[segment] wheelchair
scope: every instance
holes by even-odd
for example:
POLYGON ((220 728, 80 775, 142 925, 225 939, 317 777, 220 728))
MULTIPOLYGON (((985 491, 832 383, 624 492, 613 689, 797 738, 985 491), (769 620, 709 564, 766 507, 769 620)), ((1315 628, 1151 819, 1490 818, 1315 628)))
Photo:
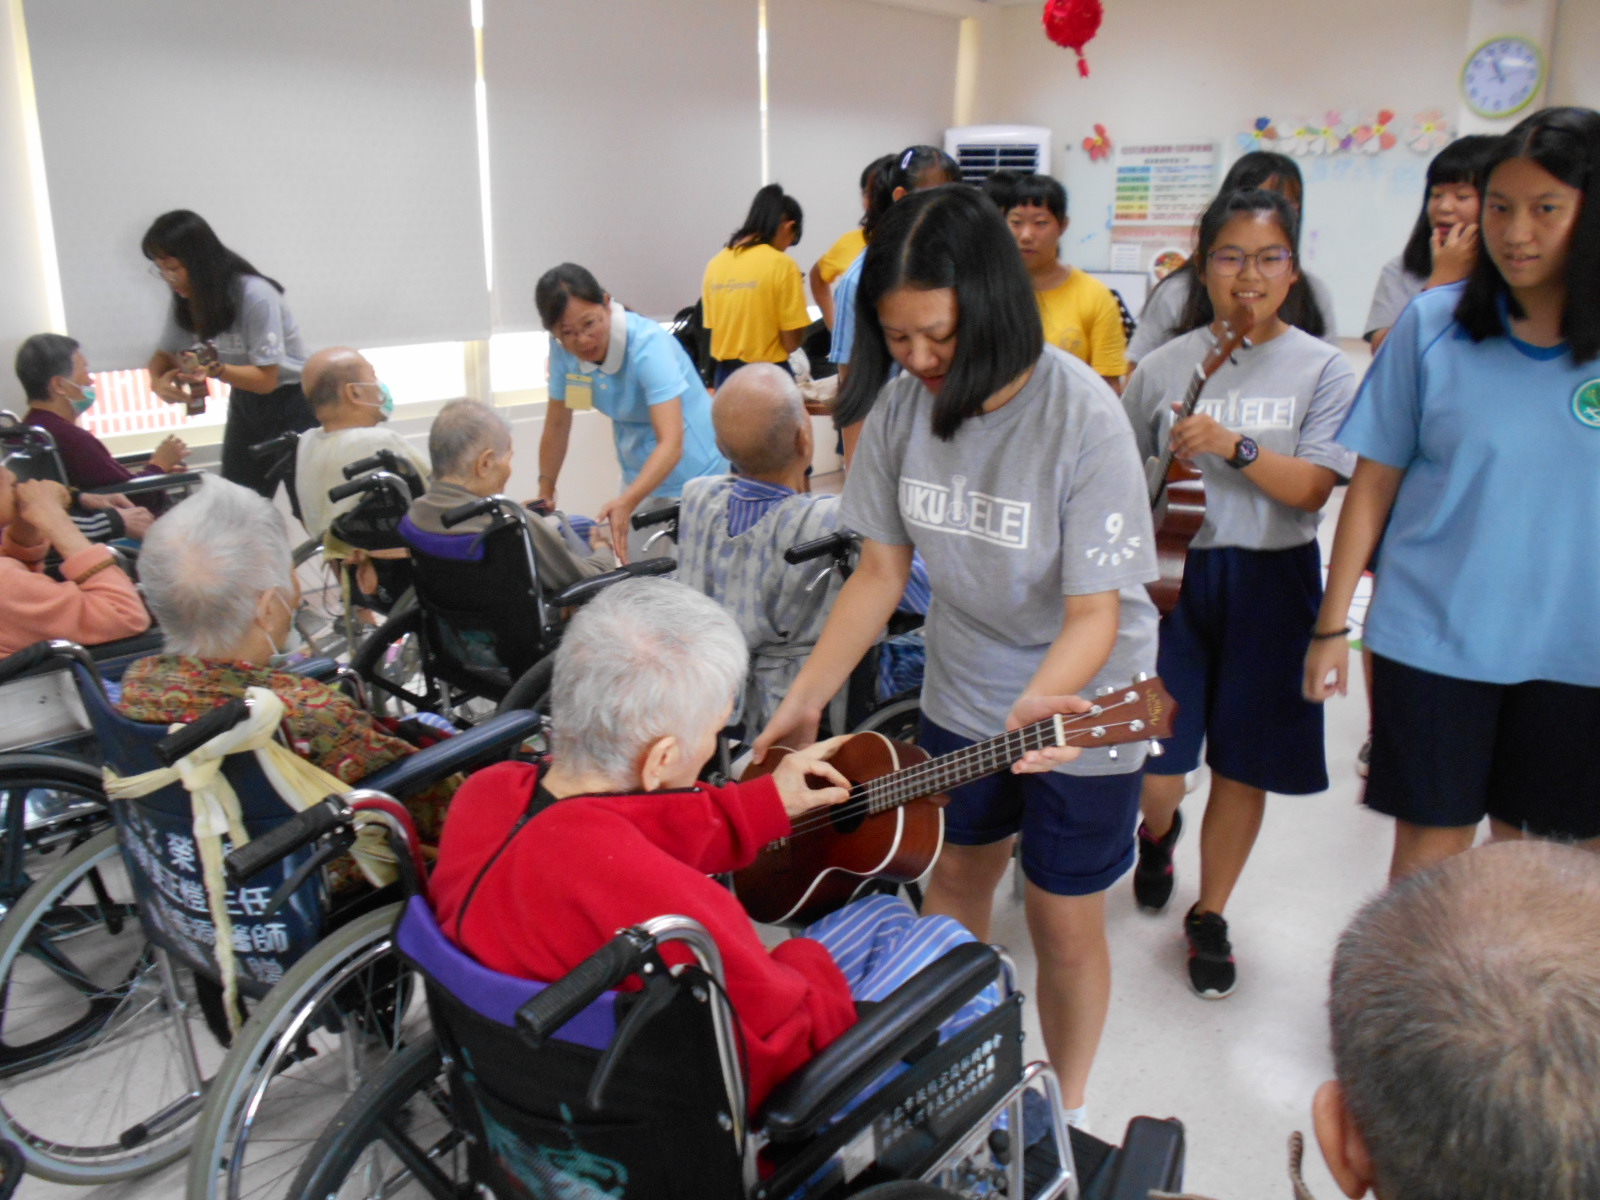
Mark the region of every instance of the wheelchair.
MULTIPOLYGON (((34 884, 0 922, 0 1136, 18 1144, 32 1174, 64 1182, 94 1183, 134 1177, 188 1154, 191 1195, 266 1195, 281 1187, 285 1147, 311 1141, 343 1098, 411 1038, 421 1015, 409 974, 390 953, 389 932, 398 909, 387 888, 331 898, 320 867, 344 851, 336 845, 290 857, 226 893, 240 998, 254 1011, 234 1033, 225 1006, 213 923, 194 839, 192 798, 180 784, 113 804, 114 825, 83 840, 34 884)), ((166 725, 133 722, 113 709, 92 659, 71 643, 53 643, 48 652, 69 664, 92 727, 112 767, 125 777, 172 764, 250 716, 250 702, 238 699, 169 734, 166 725)), ((367 780, 403 797, 515 750, 538 726, 532 714, 511 714, 391 764, 367 780)), ((233 754, 220 767, 239 797, 250 849, 272 841, 293 810, 276 793, 253 754, 233 754)))
POLYGON ((1008 986, 1013 972, 1000 950, 973 943, 957 947, 894 992, 776 1089, 753 1118, 748 1118, 737 1023, 726 996, 718 947, 701 924, 670 914, 621 932, 566 976, 548 985, 501 975, 482 966, 447 940, 423 896, 410 898, 393 936, 399 952, 423 979, 433 1034, 408 1046, 347 1102, 305 1159, 287 1195, 292 1200, 327 1198, 621 1196, 640 1199, 808 1200, 869 1194, 898 1180, 930 1180, 957 1196, 1143 1198, 1151 1188, 1179 1190, 1184 1136, 1178 1122, 1137 1118, 1120 1150, 1066 1127, 1056 1078, 1045 1063, 1023 1063, 1022 995, 1008 986), (1008 984, 1004 1002, 965 1028, 937 1041, 939 1025, 998 976, 1008 984), (1028 1129, 1023 1096, 1031 1088, 1044 1102, 1047 1129, 1024 1151, 1014 1132, 1028 1129), (659 947, 682 941, 694 964, 668 969, 659 947), (637 993, 613 990, 632 976, 644 985, 637 993))
POLYGON ((403 518, 398 528, 411 552, 414 604, 398 612, 361 642, 351 664, 372 690, 375 702, 397 712, 429 711, 451 716, 460 724, 469 724, 486 710, 511 711, 545 707, 556 649, 567 615, 613 583, 624 579, 670 572, 676 565, 671 559, 647 559, 578 582, 551 596, 542 587, 534 544, 526 522, 535 519, 521 504, 502 494, 466 503, 442 515, 446 529, 486 514, 492 518, 487 529, 474 536, 432 534, 403 518))

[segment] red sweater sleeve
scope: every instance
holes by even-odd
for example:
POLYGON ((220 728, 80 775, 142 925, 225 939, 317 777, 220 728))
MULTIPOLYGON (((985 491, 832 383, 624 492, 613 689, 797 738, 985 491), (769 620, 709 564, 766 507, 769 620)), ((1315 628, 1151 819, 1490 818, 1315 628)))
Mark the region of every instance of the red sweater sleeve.
POLYGON ((42 558, 41 548, 17 548, 7 532, 0 546, 0 654, 10 654, 38 640, 62 638, 91 646, 141 633, 150 626, 150 618, 130 579, 115 564, 85 575, 112 556, 106 546, 89 546, 61 562, 62 583, 33 570, 42 558))

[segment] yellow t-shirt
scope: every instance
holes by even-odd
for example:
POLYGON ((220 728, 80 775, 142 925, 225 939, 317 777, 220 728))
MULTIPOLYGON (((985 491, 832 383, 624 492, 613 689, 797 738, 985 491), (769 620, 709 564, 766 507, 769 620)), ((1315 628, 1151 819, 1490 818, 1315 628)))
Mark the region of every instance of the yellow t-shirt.
POLYGON ((817 268, 824 285, 831 285, 865 249, 866 243, 864 232, 858 226, 842 235, 818 261, 817 268))
POLYGON ((1108 287, 1081 269, 1073 268, 1065 281, 1056 287, 1035 293, 1040 310, 1045 341, 1061 348, 1085 361, 1099 374, 1106 377, 1120 377, 1127 372, 1126 349, 1127 343, 1119 308, 1108 287))
POLYGON ((713 359, 752 362, 784 362, 788 356, 779 339, 779 332, 806 328, 811 322, 805 301, 801 269, 788 255, 765 243, 736 249, 723 248, 708 264, 703 281, 703 324, 711 330, 711 352, 713 359))

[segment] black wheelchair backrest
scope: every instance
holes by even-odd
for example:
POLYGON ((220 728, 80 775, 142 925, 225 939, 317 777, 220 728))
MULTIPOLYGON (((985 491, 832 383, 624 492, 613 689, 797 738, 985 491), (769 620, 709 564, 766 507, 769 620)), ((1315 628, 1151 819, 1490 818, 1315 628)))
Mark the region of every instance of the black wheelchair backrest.
POLYGON ((12 471, 19 481, 47 480, 67 484, 67 475, 53 437, 49 432, 24 423, 9 411, 0 411, 0 463, 12 471))

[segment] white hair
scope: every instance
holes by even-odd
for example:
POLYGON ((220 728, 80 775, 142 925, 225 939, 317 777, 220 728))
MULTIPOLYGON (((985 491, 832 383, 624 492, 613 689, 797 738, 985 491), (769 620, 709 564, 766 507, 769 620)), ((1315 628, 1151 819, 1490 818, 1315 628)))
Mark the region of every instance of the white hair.
POLYGON ((222 479, 208 478, 196 493, 151 525, 138 560, 141 589, 165 636, 166 650, 172 654, 218 657, 229 653, 250 632, 260 595, 276 588, 285 592, 286 605, 292 595, 292 555, 284 519, 273 505, 254 491, 222 479))
POLYGON ((552 691, 553 756, 565 769, 601 775, 619 789, 637 786, 640 757, 660 737, 674 735, 682 745, 692 744, 723 716, 742 685, 748 664, 747 643, 732 617, 708 597, 683 584, 661 579, 636 579, 614 584, 579 612, 568 625, 556 655, 552 691))
POLYGON ((512 448, 511 427, 502 415, 479 401, 464 398, 452 401, 441 408, 430 429, 428 447, 433 476, 437 478, 459 478, 468 471, 473 460, 486 448, 502 453, 512 448))

